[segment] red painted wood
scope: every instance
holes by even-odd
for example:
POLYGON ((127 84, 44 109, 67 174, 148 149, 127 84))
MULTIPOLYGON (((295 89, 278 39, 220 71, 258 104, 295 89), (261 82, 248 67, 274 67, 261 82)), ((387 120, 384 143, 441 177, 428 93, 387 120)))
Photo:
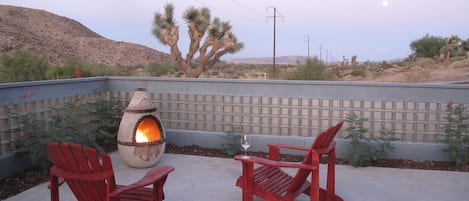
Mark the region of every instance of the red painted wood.
POLYGON ((241 155, 233 158, 242 162, 243 173, 237 180, 236 185, 242 189, 243 195, 243 201, 252 201, 254 195, 262 199, 272 201, 293 201, 299 195, 303 193, 310 196, 311 201, 327 200, 334 201, 343 201, 340 197, 335 194, 335 142, 333 139, 344 123, 341 122, 331 127, 317 136, 315 140, 309 148, 287 145, 269 144, 269 154, 268 159, 252 156, 248 159, 243 159, 241 155), (306 151, 306 156, 301 163, 293 163, 280 161, 280 149, 289 149, 306 151), (319 160, 323 154, 328 156, 327 185, 326 190, 319 187, 319 160), (293 176, 287 174, 280 168, 294 168, 298 169, 297 173, 293 176), (306 179, 311 173, 311 183, 306 179), (255 169, 253 164, 258 164, 255 169))
POLYGON ((68 185, 78 201, 103 201, 118 200, 122 201, 151 200, 160 200, 164 199, 163 187, 169 173, 174 171, 174 167, 168 166, 157 166, 148 171, 144 177, 135 183, 126 186, 116 185, 111 159, 106 153, 99 153, 94 149, 75 144, 67 144, 53 143, 48 145, 47 150, 50 157, 54 162, 54 166, 50 170, 50 179, 51 201, 59 201, 59 195, 58 191, 59 185, 58 178, 63 178, 68 185), (151 185, 152 188, 146 187, 151 185))

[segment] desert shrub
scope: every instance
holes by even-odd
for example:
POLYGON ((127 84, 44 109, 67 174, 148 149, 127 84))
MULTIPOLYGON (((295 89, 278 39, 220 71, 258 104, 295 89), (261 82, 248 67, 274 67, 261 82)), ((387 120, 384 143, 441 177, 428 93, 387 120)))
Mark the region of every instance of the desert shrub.
POLYGON ((58 142, 76 143, 92 147, 98 150, 104 151, 116 147, 116 132, 120 119, 116 116, 121 109, 117 109, 118 105, 113 101, 103 100, 104 96, 98 97, 96 101, 88 102, 77 96, 69 98, 62 107, 48 108, 52 111, 52 115, 46 119, 41 119, 35 118, 35 114, 30 111, 20 112, 19 107, 10 107, 8 113, 11 118, 17 118, 18 125, 10 128, 16 129, 9 132, 16 132, 22 134, 16 141, 17 154, 25 155, 30 158, 34 166, 44 168, 48 168, 51 164, 48 158, 46 147, 49 143, 58 142))
POLYGON ((442 150, 449 154, 451 160, 456 162, 456 165, 461 166, 467 164, 469 161, 469 125, 467 121, 469 120, 469 115, 465 114, 465 109, 463 105, 456 105, 451 102, 447 104, 447 116, 444 118, 447 120, 447 124, 443 126, 443 129, 446 134, 443 141, 447 146, 442 150))
POLYGON ((442 37, 433 36, 429 36, 427 33, 425 36, 419 39, 412 41, 410 45, 411 50, 413 51, 416 57, 436 58, 440 53, 440 49, 445 46, 445 39, 442 37))
POLYGON ((45 73, 48 67, 47 62, 45 59, 37 57, 25 51, 17 50, 12 55, 4 54, 0 57, 0 82, 19 82, 24 81, 45 80, 45 73))
POLYGON ((126 102, 110 97, 110 92, 97 92, 96 95, 96 100, 93 101, 86 104, 89 109, 88 115, 91 116, 90 121, 97 125, 97 132, 103 132, 105 135, 96 135, 96 143, 106 151, 113 151, 117 149, 117 134, 120 122, 122 118, 123 112, 126 106, 126 102))
POLYGON ((183 77, 185 74, 182 72, 178 71, 175 75, 175 77, 183 77))
POLYGON ((466 59, 466 55, 464 54, 465 55, 461 55, 455 56, 450 58, 451 62, 462 61, 466 59))
POLYGON ((244 67, 245 69, 250 70, 255 70, 257 67, 257 65, 251 64, 245 64, 244 67))
POLYGON ((303 65, 298 66, 296 70, 286 75, 286 79, 291 80, 327 80, 329 77, 328 73, 326 69, 326 65, 317 58, 316 57, 311 59, 307 59, 305 64, 303 65))
POLYGON ((362 68, 359 68, 352 70, 351 75, 357 77, 365 77, 366 75, 366 70, 362 68))
POLYGON ((240 139, 242 135, 242 131, 238 128, 233 128, 232 131, 227 131, 223 137, 224 141, 221 145, 223 152, 232 157, 238 153, 240 149, 240 139))
POLYGON ((86 64, 82 62, 75 58, 70 58, 61 66, 56 66, 46 71, 46 78, 49 79, 65 79, 81 77, 88 77, 92 76, 91 72, 86 68, 86 64))
POLYGON ((373 138, 367 137, 364 135, 370 131, 364 127, 364 123, 368 120, 364 118, 360 118, 353 112, 347 116, 345 121, 350 125, 345 130, 348 134, 344 139, 350 139, 351 149, 346 151, 345 155, 345 159, 349 161, 351 165, 355 167, 362 166, 368 166, 373 162, 377 162, 381 159, 387 158, 388 152, 393 150, 395 148, 391 145, 390 141, 395 140, 393 132, 383 131, 380 132, 381 136, 378 138, 373 138))
POLYGON ((125 67, 117 66, 108 66, 100 64, 88 64, 84 66, 83 71, 88 72, 89 72, 90 76, 124 76, 129 75, 129 73, 124 71, 122 71, 126 69, 125 67))
POLYGON ((171 73, 177 72, 179 67, 178 66, 175 62, 154 62, 144 67, 144 70, 150 74, 152 76, 162 76, 171 73))
POLYGON ((430 58, 419 58, 418 60, 417 58, 416 64, 419 65, 424 66, 428 66, 436 64, 436 61, 434 59, 430 58))
POLYGON ((341 73, 341 68, 337 66, 338 67, 334 66, 329 69, 330 75, 330 80, 338 80, 343 78, 342 74, 341 73))
POLYGON ((101 64, 92 64, 84 63, 78 60, 73 58, 69 58, 64 65, 59 66, 55 66, 46 71, 44 74, 46 79, 61 79, 83 77, 106 76, 129 76, 130 69, 134 67, 116 66, 109 66, 101 64))
POLYGON ((210 71, 211 75, 220 74, 220 72, 225 72, 225 70, 230 68, 239 67, 239 65, 235 64, 230 64, 223 62, 219 62, 217 63, 212 67, 210 71))

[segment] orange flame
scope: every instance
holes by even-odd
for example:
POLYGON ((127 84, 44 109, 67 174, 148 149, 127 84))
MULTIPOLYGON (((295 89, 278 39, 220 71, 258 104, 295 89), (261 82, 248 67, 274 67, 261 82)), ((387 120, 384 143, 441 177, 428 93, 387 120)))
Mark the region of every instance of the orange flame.
POLYGON ((138 143, 146 142, 150 141, 148 139, 143 132, 139 129, 138 129, 136 133, 136 137, 135 135, 136 141, 138 143))
POLYGON ((137 130, 135 134, 135 141, 138 143, 156 141, 161 139, 160 129, 159 128, 156 121, 155 121, 151 118, 146 118, 141 121, 140 122, 137 128, 137 130))

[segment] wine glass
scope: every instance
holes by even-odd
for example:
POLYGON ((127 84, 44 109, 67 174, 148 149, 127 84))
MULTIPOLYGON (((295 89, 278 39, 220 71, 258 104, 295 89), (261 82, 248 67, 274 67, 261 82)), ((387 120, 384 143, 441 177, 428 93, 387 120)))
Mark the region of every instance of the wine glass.
POLYGON ((244 159, 249 159, 249 156, 247 156, 247 150, 250 146, 250 142, 249 137, 247 134, 243 134, 241 137, 241 146, 243 147, 244 151, 244 155, 241 157, 244 159))

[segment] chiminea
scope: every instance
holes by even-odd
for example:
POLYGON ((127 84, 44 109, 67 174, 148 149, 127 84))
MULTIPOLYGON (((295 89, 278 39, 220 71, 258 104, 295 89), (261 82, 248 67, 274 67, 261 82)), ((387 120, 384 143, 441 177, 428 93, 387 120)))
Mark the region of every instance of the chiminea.
POLYGON ((144 88, 139 88, 134 91, 133 96, 128 106, 125 110, 119 127, 117 139, 119 153, 127 165, 131 167, 142 168, 150 167, 156 165, 156 164, 164 152, 165 148, 165 142, 166 138, 163 126, 159 118, 156 113, 157 108, 153 105, 144 88))

